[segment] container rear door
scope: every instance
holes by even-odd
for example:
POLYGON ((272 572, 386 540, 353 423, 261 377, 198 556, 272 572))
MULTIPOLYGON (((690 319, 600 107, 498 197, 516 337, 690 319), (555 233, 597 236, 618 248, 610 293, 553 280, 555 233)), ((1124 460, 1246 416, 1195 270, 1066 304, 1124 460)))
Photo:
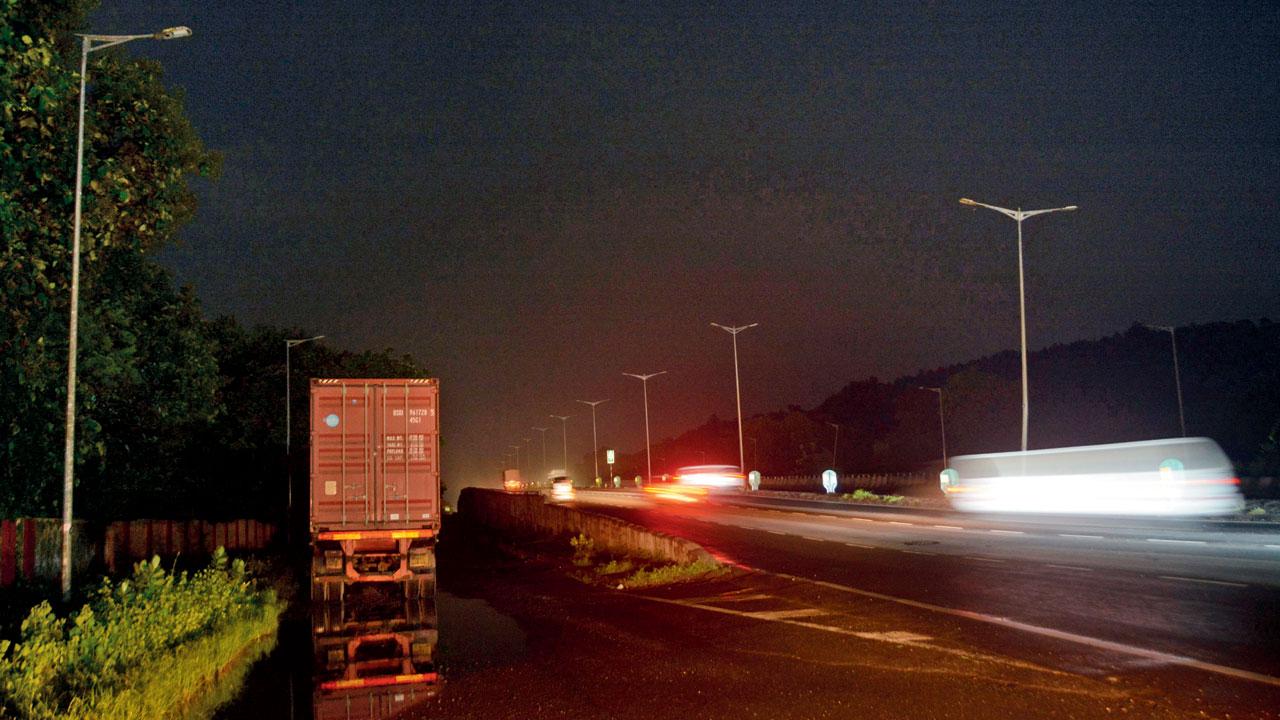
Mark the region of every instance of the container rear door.
POLYGON ((378 463, 381 481, 376 489, 378 506, 375 510, 378 521, 383 524, 413 526, 437 526, 439 521, 438 416, 438 387, 433 383, 429 385, 411 384, 374 386, 374 394, 379 412, 379 424, 381 447, 378 463))

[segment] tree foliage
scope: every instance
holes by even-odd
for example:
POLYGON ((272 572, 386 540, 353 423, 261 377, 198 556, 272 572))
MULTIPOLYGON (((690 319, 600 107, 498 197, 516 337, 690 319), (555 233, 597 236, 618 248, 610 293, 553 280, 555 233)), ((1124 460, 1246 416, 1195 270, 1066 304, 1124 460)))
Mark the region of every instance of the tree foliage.
MULTIPOLYGON (((245 328, 229 318, 207 322, 191 290, 175 288, 171 275, 152 259, 195 214, 192 178, 216 176, 220 158, 205 148, 184 112, 182 92, 165 87, 159 63, 131 58, 121 47, 90 54, 85 129, 76 438, 77 516, 101 518, 264 515, 280 512, 285 502, 283 409, 284 339, 308 335, 289 328, 245 328)), ((53 515, 60 509, 68 330, 80 46, 76 36, 94 3, 82 0, 58 3, 0 0, 0 319, 0 516, 53 515)), ((294 448, 303 449, 306 439, 306 379, 311 376, 424 376, 415 359, 391 351, 351 353, 311 344, 294 352, 294 448)))
MULTIPOLYGON (((164 87, 160 66, 114 50, 91 54, 85 132, 79 325, 77 458, 91 484, 116 489, 138 481, 138 457, 155 455, 149 473, 164 469, 173 428, 200 422, 210 416, 217 370, 197 306, 190 292, 177 291, 167 273, 150 259, 193 214, 196 202, 188 180, 215 172, 218 157, 204 149, 183 110, 181 96, 164 87)), ((78 45, 69 32, 81 26, 90 3, 51 4, 0 0, 0 231, 5 239, 0 257, 0 393, 5 441, 0 446, 0 507, 12 513, 50 513, 57 507, 62 463, 78 93, 78 45)))

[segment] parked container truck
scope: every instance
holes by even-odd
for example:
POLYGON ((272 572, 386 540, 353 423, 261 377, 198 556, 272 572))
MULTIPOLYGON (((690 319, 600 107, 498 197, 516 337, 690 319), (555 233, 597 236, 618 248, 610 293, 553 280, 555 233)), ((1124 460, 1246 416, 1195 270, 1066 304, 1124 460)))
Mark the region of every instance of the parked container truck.
POLYGON ((312 597, 319 602, 340 599, 349 585, 360 583, 397 583, 408 598, 435 593, 435 543, 440 527, 441 504, 439 454, 439 391, 437 379, 312 379, 310 389, 310 532, 312 548, 312 597))

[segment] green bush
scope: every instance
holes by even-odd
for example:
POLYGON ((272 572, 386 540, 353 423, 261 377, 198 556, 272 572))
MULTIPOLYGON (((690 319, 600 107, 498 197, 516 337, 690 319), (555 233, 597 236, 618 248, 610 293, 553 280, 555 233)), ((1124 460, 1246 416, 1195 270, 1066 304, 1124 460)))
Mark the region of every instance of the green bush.
POLYGON ((590 565, 594 554, 594 541, 584 533, 579 533, 577 536, 570 539, 570 544, 574 551, 573 560, 574 564, 583 567, 590 565))
POLYGON ((596 572, 600 575, 614 575, 630 571, 634 566, 633 562, 628 559, 617 560, 615 559, 597 568, 596 572))
POLYGON ((903 501, 903 496, 897 495, 880 495, 865 489, 860 488, 851 493, 847 493, 842 496, 846 501, 892 504, 897 504, 903 501))
POLYGON ((713 577, 728 572, 724 566, 714 561, 698 561, 691 563, 667 565, 662 567, 639 569, 625 580, 625 586, 631 588, 650 587, 706 577, 713 577))
POLYGON ((25 719, 158 717, 189 701, 194 693, 255 639, 273 630, 281 609, 273 591, 257 591, 245 573, 243 560, 229 561, 220 547, 209 566, 193 575, 168 573, 160 566, 158 557, 135 565, 132 578, 114 583, 105 579, 86 605, 67 619, 59 618, 46 601, 32 609, 22 625, 20 643, 0 642, 0 715, 25 719))

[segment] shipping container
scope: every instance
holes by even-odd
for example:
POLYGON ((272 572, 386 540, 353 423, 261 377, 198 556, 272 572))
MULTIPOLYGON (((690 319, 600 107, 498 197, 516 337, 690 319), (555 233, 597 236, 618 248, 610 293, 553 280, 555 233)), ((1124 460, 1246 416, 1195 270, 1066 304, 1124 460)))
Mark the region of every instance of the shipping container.
POLYGON ((408 597, 434 593, 435 541, 441 522, 441 494, 439 456, 439 391, 437 379, 312 379, 310 390, 310 529, 313 552, 312 579, 313 598, 328 601, 342 596, 348 584, 369 582, 400 583, 408 597))

